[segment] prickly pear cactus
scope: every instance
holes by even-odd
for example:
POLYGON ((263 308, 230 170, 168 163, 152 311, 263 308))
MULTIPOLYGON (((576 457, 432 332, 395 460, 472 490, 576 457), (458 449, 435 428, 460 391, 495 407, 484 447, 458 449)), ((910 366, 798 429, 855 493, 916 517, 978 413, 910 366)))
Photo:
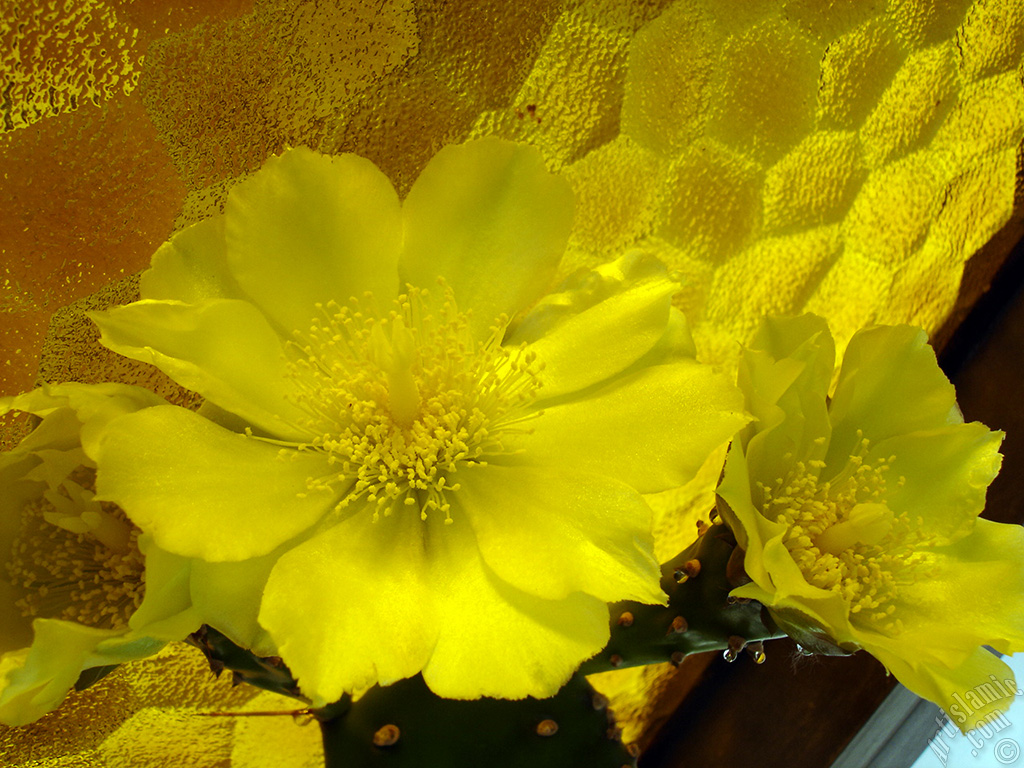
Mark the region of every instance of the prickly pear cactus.
MULTIPOLYGON (((719 523, 707 528, 693 545, 663 566, 662 586, 669 598, 667 607, 624 602, 611 606, 611 640, 602 652, 588 661, 558 694, 547 699, 459 701, 437 697, 418 676, 384 687, 375 687, 354 702, 348 697, 322 709, 298 709, 321 722, 327 768, 415 768, 442 765, 452 768, 485 764, 492 768, 588 766, 594 768, 621 768, 635 765, 636 753, 622 744, 619 730, 603 696, 591 687, 584 675, 622 667, 671 661, 678 664, 690 653, 719 650, 732 662, 745 647, 759 664, 764 658, 761 641, 781 634, 758 603, 730 599, 729 592, 744 580, 741 553, 729 528, 719 523)), ((239 647, 215 629, 205 627, 190 640, 206 654, 215 673, 230 669, 236 682, 244 682, 303 700, 295 679, 278 658, 262 659, 239 647)))
POLYGON ((761 640, 783 636, 759 603, 730 598, 729 592, 746 580, 742 565, 742 554, 731 531, 723 523, 716 523, 705 530, 693 544, 662 567, 662 587, 669 597, 668 606, 656 606, 625 602, 611 605, 611 639, 603 651, 583 665, 581 672, 588 674, 618 668, 671 661, 679 665, 687 654, 722 649, 727 661, 734 661, 745 647, 758 664, 765 660, 761 640))
POLYGON ((578 674, 552 698, 515 701, 488 699, 464 701, 439 698, 429 690, 419 675, 384 688, 376 687, 352 705, 345 714, 321 722, 327 768, 421 768, 425 766, 487 766, 491 768, 566 768, 570 766, 588 766, 594 768, 622 768, 635 765, 636 756, 620 742, 619 732, 602 696, 578 674))

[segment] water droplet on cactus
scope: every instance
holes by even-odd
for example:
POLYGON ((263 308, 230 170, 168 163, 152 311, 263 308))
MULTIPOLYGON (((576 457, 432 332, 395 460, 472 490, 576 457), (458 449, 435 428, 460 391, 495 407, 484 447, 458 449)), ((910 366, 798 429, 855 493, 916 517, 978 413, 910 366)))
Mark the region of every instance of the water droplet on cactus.
POLYGON ((730 663, 735 661, 746 645, 746 639, 732 634, 727 641, 728 646, 723 653, 723 658, 730 663))
POLYGON ((760 642, 749 643, 746 649, 753 659, 755 663, 759 665, 764 663, 766 659, 766 655, 763 649, 763 644, 760 642))

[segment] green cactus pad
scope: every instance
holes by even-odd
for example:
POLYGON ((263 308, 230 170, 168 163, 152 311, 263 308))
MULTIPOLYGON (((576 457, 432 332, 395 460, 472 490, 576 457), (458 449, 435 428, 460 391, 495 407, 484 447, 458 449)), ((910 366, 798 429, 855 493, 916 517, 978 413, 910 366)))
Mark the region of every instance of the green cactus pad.
POLYGON ((605 706, 605 700, 578 674, 554 696, 547 699, 504 700, 486 699, 464 701, 439 698, 429 690, 419 675, 386 687, 375 687, 353 704, 346 715, 321 721, 327 768, 423 768, 427 766, 509 768, 566 768, 571 765, 592 768, 621 768, 635 765, 635 758, 619 739, 618 731, 605 706))
POLYGON ((783 636, 761 605, 755 602, 730 600, 729 594, 745 577, 742 568, 742 551, 737 548, 735 537, 726 525, 718 523, 708 528, 690 547, 662 566, 662 587, 669 597, 668 606, 646 605, 627 601, 611 605, 611 639, 603 651, 582 665, 581 673, 588 674, 619 668, 681 660, 688 654, 722 649, 731 661, 746 644, 783 636))

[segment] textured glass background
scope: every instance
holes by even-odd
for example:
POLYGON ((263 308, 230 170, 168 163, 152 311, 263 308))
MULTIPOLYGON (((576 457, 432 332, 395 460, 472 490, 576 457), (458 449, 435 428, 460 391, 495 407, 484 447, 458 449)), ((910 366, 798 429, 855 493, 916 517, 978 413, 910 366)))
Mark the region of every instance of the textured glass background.
MULTIPOLYGON (((677 302, 690 318, 701 357, 727 369, 763 314, 813 311, 830 318, 840 346, 864 323, 922 324, 940 342, 985 286, 1022 227, 1024 190, 1020 175, 1024 130, 1024 5, 1018 0, 478 0, 209 0, 203 3, 144 0, 6 0, 0 8, 0 394, 14 394, 40 382, 122 380, 144 384, 183 405, 196 402, 154 370, 102 350, 83 311, 135 299, 138 273, 169 234, 218 210, 230 185, 287 145, 308 145, 326 152, 356 152, 375 161, 404 193, 429 157, 445 144, 493 134, 535 144, 575 188, 578 210, 563 275, 640 246, 661 256, 684 280, 677 302)), ((91 725, 84 729, 73 706, 26 730, 0 729, 0 754, 17 746, 19 757, 64 755, 59 765, 161 765, 161 751, 197 741, 192 765, 261 766, 266 754, 244 736, 268 727, 315 750, 316 737, 285 718, 187 717, 194 708, 239 707, 253 692, 193 690, 194 671, 167 673, 195 660, 173 655, 116 675, 77 699, 91 725), (137 755, 133 734, 166 733, 137 755)), ((632 673, 606 685, 627 718, 627 738, 638 738, 671 702, 664 669, 632 673)), ((719 470, 711 464, 702 482, 659 499, 659 554, 668 557, 685 545, 719 470)), ((20 425, 9 421, 0 437, 15 440, 20 425)))

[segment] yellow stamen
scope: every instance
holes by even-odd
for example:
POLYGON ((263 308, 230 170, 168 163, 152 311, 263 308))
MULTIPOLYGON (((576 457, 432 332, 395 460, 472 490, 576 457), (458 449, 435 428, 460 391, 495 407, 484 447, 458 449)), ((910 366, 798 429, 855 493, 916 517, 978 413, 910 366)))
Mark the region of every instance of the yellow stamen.
POLYGON ((887 475, 891 458, 865 462, 869 444, 862 438, 858 452, 849 457, 846 467, 829 481, 820 481, 823 462, 797 462, 788 477, 778 478, 772 486, 760 485, 764 498, 763 508, 765 516, 787 526, 784 543, 809 583, 839 595, 849 604, 851 620, 872 625, 873 629, 891 634, 901 631, 900 621, 892 617, 900 586, 920 577, 924 556, 920 549, 929 542, 904 514, 897 515, 886 505, 887 475))
POLYGON ((144 592, 144 559, 137 545, 138 531, 115 504, 91 502, 75 516, 67 503, 53 504, 51 499, 57 497, 66 503, 73 497, 91 500, 95 475, 92 469, 80 467, 65 482, 70 488, 67 495, 52 491, 27 504, 22 511, 19 533, 15 539, 7 569, 11 584, 25 591, 25 596, 15 603, 24 616, 62 619, 101 629, 119 629, 127 626, 128 619, 141 603, 144 592))
POLYGON ((362 499, 373 503, 374 519, 411 507, 425 520, 432 509, 442 512, 450 523, 451 497, 460 487, 454 479, 460 465, 485 464, 488 458, 506 453, 502 437, 523 429, 518 423, 537 414, 528 409, 539 387, 539 367, 530 353, 500 346, 507 319, 500 318, 487 341, 474 340, 465 314, 458 312, 449 290, 436 312, 431 312, 426 291, 410 287, 385 318, 372 311, 372 296, 343 306, 332 303, 320 308, 307 333, 296 334, 289 372, 300 393, 297 402, 307 415, 307 427, 319 437, 297 449, 322 451, 336 471, 308 480, 309 489, 333 489, 342 494, 338 509, 362 499))

